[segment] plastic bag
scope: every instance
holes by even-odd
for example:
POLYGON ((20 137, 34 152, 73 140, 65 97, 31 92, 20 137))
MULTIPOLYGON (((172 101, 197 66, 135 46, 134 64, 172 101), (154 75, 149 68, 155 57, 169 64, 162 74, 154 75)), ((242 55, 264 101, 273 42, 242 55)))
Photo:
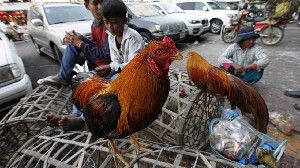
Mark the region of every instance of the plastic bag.
POLYGON ((295 128, 292 117, 289 115, 285 114, 281 114, 277 112, 270 112, 269 114, 271 123, 275 125, 277 129, 278 129, 286 135, 292 135, 293 132, 295 128))
POLYGON ((255 142, 257 141, 258 137, 256 134, 255 129, 248 123, 244 120, 242 116, 237 116, 234 120, 230 121, 221 121, 217 124, 214 127, 209 138, 212 146, 214 148, 219 152, 223 154, 226 157, 233 160, 239 160, 246 156, 250 156, 251 154, 249 152, 255 142))

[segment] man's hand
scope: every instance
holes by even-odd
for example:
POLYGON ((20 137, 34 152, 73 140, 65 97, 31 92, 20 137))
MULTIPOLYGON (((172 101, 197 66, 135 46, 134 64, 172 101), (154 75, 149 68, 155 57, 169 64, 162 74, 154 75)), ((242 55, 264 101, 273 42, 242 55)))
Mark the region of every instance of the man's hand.
POLYGON ((74 33, 72 32, 66 32, 66 34, 63 39, 63 43, 64 45, 69 44, 72 42, 72 37, 73 39, 74 33))
POLYGON ((95 68, 95 70, 98 76, 99 75, 100 77, 104 77, 108 75, 111 71, 112 70, 109 65, 101 65, 103 66, 99 66, 95 68))
POLYGON ((63 39, 63 43, 64 45, 68 44, 72 44, 72 43, 74 39, 75 38, 79 38, 80 39, 81 34, 77 32, 75 32, 74 30, 70 32, 66 32, 66 34, 63 39))
POLYGON ((75 35, 72 37, 72 41, 71 44, 78 48, 80 48, 80 46, 83 42, 80 37, 81 36, 75 35))

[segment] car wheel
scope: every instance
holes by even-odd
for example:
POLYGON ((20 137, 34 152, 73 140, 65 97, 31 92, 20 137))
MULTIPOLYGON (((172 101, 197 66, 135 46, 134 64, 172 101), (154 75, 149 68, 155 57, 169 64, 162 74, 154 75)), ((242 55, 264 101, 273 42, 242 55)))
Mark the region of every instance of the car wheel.
POLYGON ((211 23, 210 29, 212 33, 217 34, 219 34, 221 30, 222 26, 222 24, 223 24, 221 20, 215 19, 216 20, 212 20, 211 23))
POLYGON ((142 37, 145 43, 148 44, 152 39, 152 37, 150 33, 146 32, 141 32, 140 34, 142 37))
POLYGON ((45 54, 41 51, 41 47, 35 42, 33 38, 31 38, 33 44, 36 50, 40 56, 44 56, 45 54))
POLYGON ((52 51, 53 49, 54 58, 59 62, 61 62, 62 58, 63 55, 59 49, 56 45, 53 45, 52 51))

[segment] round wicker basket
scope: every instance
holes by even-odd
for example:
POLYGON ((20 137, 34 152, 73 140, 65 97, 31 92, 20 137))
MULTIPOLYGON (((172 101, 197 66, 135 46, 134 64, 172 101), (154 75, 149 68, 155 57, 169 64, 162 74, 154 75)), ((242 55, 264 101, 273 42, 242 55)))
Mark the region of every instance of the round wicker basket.
POLYGON ((211 119, 221 116, 217 109, 224 103, 224 98, 220 96, 213 95, 205 91, 199 90, 190 80, 186 72, 177 72, 173 70, 170 73, 171 90, 168 97, 161 114, 157 120, 151 125, 147 129, 150 133, 154 135, 159 141, 176 145, 184 146, 188 146, 197 149, 201 149, 207 145, 208 139, 208 126, 211 119))

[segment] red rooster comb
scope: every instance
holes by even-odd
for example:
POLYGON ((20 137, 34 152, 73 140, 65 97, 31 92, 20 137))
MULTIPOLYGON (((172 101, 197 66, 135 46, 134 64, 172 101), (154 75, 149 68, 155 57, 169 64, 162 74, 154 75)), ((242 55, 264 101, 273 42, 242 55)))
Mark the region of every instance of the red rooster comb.
POLYGON ((163 40, 163 44, 164 44, 174 52, 177 53, 178 49, 177 49, 173 40, 167 36, 164 36, 163 40))

